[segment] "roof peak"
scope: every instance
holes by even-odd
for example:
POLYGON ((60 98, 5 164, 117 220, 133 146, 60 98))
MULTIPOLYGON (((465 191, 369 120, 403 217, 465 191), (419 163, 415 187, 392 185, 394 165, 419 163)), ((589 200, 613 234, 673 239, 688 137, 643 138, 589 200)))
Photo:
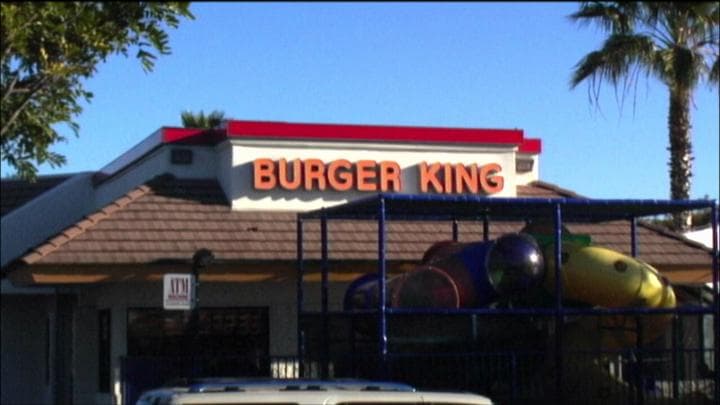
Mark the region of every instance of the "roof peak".
POLYGON ((153 133, 98 171, 96 181, 102 182, 163 145, 170 144, 213 146, 225 140, 238 139, 266 139, 275 141, 352 142, 362 142, 412 144, 496 145, 517 149, 520 154, 540 154, 542 147, 540 138, 525 138, 523 129, 503 129, 390 125, 315 123, 300 123, 279 121, 227 120, 217 127, 209 129, 173 127, 163 127, 153 133))

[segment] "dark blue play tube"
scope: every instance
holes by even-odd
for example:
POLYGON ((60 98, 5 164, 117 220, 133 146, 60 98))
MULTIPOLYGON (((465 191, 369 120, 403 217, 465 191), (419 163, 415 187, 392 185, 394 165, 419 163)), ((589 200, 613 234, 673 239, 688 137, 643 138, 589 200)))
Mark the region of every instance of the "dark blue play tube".
MULTIPOLYGON (((525 291, 542 280, 544 273, 544 264, 540 249, 534 238, 524 234, 506 234, 494 241, 484 242, 462 243, 450 241, 438 242, 429 248, 423 258, 423 263, 410 272, 391 279, 387 284, 387 299, 391 306, 397 308, 469 308, 486 306, 504 295, 525 291)), ((378 287, 377 277, 367 275, 353 281, 345 293, 345 309, 370 309, 377 305, 378 287)))

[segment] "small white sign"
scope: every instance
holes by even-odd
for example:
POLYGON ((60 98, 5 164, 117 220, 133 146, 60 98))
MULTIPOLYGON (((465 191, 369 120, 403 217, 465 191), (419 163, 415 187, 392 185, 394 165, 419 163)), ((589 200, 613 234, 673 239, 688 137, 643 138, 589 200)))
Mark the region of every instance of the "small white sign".
POLYGON ((163 281, 163 308, 167 310, 189 310, 193 308, 194 303, 195 285, 193 274, 177 273, 164 274, 163 281))

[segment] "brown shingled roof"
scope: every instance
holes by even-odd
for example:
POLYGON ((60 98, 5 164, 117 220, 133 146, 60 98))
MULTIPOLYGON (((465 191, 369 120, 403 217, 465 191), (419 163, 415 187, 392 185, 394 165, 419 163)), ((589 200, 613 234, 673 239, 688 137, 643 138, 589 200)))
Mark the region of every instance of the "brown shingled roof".
POLYGON ((564 198, 587 198, 576 193, 570 190, 565 189, 553 184, 541 181, 535 181, 528 185, 521 185, 517 186, 517 197, 524 197, 553 198, 561 197, 564 198))
POLYGON ((34 182, 16 179, 3 179, 0 183, 0 216, 4 216, 10 212, 68 179, 72 175, 58 175, 54 176, 44 176, 40 177, 34 182))
MULTIPOLYGON (((124 265, 161 263, 174 260, 186 262, 198 248, 211 249, 219 262, 263 261, 294 261, 296 257, 296 212, 233 211, 216 180, 192 180, 161 176, 131 191, 105 207, 66 229, 20 258, 19 264, 32 266, 93 265, 124 265)), ((639 257, 661 269, 670 267, 711 269, 711 255, 697 244, 641 224, 638 228, 639 257)), ((452 230, 450 223, 388 221, 387 260, 418 261, 425 250, 435 241, 451 238, 452 230)), ((329 221, 330 260, 373 260, 377 258, 377 230, 375 221, 329 221)), ((565 224, 571 232, 590 234, 594 243, 630 254, 630 225, 626 220, 596 224, 565 224)), ((579 197, 573 193, 542 181, 518 188, 518 195, 526 197, 579 197)), ((304 226, 305 256, 313 260, 320 257, 319 224, 315 221, 308 221, 304 226)), ((460 222, 460 240, 469 241, 482 239, 482 222, 460 222)), ((510 232, 518 232, 523 222, 498 222, 490 224, 491 238, 510 232)))

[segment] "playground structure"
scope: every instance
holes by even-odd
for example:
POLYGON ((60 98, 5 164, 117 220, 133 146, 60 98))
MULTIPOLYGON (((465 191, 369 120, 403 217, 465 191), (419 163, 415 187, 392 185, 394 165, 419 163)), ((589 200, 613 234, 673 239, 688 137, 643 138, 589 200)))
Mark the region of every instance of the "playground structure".
MULTIPOLYGON (((385 378, 406 382, 425 388, 476 390, 503 404, 552 398, 560 402, 634 403, 711 401, 720 398, 717 339, 707 348, 701 337, 682 340, 679 324, 700 322, 717 337, 719 329, 718 245, 713 246, 711 294, 697 305, 685 303, 678 305, 673 287, 656 269, 638 259, 637 220, 642 217, 710 207, 714 230, 718 223, 717 203, 706 201, 608 200, 423 196, 380 194, 370 198, 298 215, 298 348, 302 376, 385 378), (341 310, 330 310, 328 220, 377 220, 378 238, 377 270, 351 282, 345 291, 341 310), (430 246, 414 269, 389 277, 386 256, 387 222, 392 221, 446 221, 452 225, 452 241, 440 240, 430 246), (320 220, 321 272, 319 310, 306 310, 303 278, 305 270, 303 222, 320 220), (592 243, 590 236, 570 234, 563 224, 603 222, 613 220, 628 220, 632 255, 628 256, 592 243), (489 221, 526 221, 522 231, 489 240, 489 221), (482 221, 482 240, 460 243, 458 228, 462 221, 482 221), (700 368, 703 373, 688 372, 700 368)), ((703 334, 703 327, 693 333, 703 334)))

